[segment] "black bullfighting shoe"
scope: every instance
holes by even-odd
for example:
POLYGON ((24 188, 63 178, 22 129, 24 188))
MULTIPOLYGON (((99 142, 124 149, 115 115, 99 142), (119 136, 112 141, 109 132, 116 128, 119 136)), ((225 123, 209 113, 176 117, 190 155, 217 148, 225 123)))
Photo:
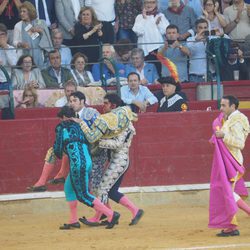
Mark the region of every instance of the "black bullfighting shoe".
POLYGON ((217 234, 216 235, 216 236, 221 237, 237 236, 241 235, 240 234, 239 229, 238 231, 237 229, 232 231, 227 232, 223 230, 219 233, 217 234))
POLYGON ((114 211, 114 212, 111 222, 110 221, 106 227, 106 229, 111 229, 117 224, 118 224, 120 216, 120 214, 119 213, 114 211))
POLYGON ((48 181, 48 183, 54 185, 61 184, 65 183, 65 178, 63 177, 59 178, 54 179, 56 178, 54 178, 48 181))
POLYGON ((135 217, 132 219, 130 225, 129 223, 130 226, 135 225, 137 224, 142 217, 144 213, 145 212, 141 209, 139 209, 135 217))
POLYGON ((27 191, 30 192, 43 192, 47 190, 47 188, 44 184, 43 186, 33 186, 27 187, 27 191))
POLYGON ((79 221, 86 225, 93 227, 100 226, 100 223, 98 222, 91 222, 86 219, 88 218, 83 217, 78 219, 80 220, 79 221))
POLYGON ((61 230, 68 230, 76 228, 80 228, 80 223, 78 222, 70 224, 62 224, 64 225, 58 228, 61 230))

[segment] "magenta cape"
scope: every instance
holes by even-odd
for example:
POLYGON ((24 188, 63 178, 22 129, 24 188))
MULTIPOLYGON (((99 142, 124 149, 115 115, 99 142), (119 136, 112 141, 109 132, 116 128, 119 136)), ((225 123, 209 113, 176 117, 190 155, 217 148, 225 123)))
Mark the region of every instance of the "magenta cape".
MULTIPOLYGON (((232 220, 236 213, 238 209, 236 202, 235 202, 232 190, 232 182, 230 182, 231 179, 237 176, 237 172, 240 174, 244 174, 244 167, 239 164, 231 154, 224 144, 223 140, 216 138, 214 134, 210 140, 210 141, 214 146, 214 154, 213 159, 211 176, 210 183, 210 191, 209 214, 209 227, 214 228, 230 228, 232 220)), ((242 178, 236 183, 235 192, 241 195, 247 196, 248 194, 247 190, 244 184, 244 180, 242 178)), ((214 132, 219 128, 221 128, 223 115, 221 114, 213 121, 213 128, 214 132)))

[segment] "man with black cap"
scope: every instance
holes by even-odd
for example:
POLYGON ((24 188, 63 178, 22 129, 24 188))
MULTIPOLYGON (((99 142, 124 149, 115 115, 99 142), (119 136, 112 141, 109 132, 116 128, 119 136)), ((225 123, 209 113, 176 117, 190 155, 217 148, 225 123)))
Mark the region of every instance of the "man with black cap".
POLYGON ((175 79, 171 76, 166 76, 168 77, 162 77, 157 80, 161 85, 163 90, 156 94, 156 96, 158 100, 159 106, 157 112, 171 112, 182 111, 186 111, 188 110, 187 99, 184 93, 180 92, 181 88, 180 84, 174 80, 175 79))

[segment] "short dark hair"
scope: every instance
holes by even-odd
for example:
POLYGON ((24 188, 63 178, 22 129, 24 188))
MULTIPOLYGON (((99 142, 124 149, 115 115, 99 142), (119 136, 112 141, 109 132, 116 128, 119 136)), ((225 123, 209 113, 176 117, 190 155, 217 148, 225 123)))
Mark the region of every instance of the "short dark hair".
POLYGON ((206 23, 208 26, 208 21, 206 19, 200 18, 199 20, 198 18, 195 22, 195 27, 197 30, 197 26, 201 23, 206 23))
POLYGON ((60 51, 57 49, 55 49, 48 52, 48 56, 50 59, 51 54, 59 53, 60 57, 61 56, 60 51))
POLYGON ((171 29, 176 29, 177 31, 177 33, 179 33, 179 29, 178 26, 174 25, 175 24, 171 24, 167 26, 166 29, 166 30, 171 29))
POLYGON ((82 92, 78 91, 74 92, 69 96, 72 96, 79 99, 80 101, 83 100, 84 100, 84 104, 86 101, 86 97, 82 92))
POLYGON ((105 99, 107 99, 111 104, 115 104, 117 106, 115 107, 120 107, 125 105, 121 98, 117 94, 113 93, 109 93, 105 95, 104 98, 105 99))
POLYGON ((76 117, 76 113, 75 112, 71 107, 67 106, 63 106, 57 114, 57 117, 61 118, 65 117, 64 116, 68 118, 75 117, 76 117))
POLYGON ((127 75, 127 79, 130 79, 128 78, 132 75, 137 75, 139 82, 140 80, 140 75, 136 72, 131 72, 127 75))
POLYGON ((228 96, 223 96, 222 99, 225 99, 229 101, 229 106, 232 106, 234 104, 235 105, 235 109, 238 109, 239 103, 238 97, 237 99, 236 97, 231 95, 226 95, 228 96))

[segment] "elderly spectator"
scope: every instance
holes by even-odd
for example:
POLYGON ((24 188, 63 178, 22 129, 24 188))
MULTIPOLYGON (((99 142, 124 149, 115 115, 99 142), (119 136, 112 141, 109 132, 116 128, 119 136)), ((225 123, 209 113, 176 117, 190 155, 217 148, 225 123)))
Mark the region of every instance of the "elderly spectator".
POLYGON ((79 86, 86 86, 90 84, 92 82, 94 82, 94 79, 91 72, 86 70, 85 68, 87 63, 88 63, 88 59, 84 54, 80 53, 76 53, 73 58, 71 62, 72 68, 71 72, 78 87, 79 86))
MULTIPOLYGON (((50 33, 44 20, 37 19, 37 15, 35 7, 29 2, 25 1, 20 7, 19 10, 21 21, 16 24, 14 28, 14 35, 13 42, 14 46, 20 49, 23 49, 23 54, 28 54, 32 56, 36 65, 40 67, 44 67, 44 58, 43 51, 50 51, 52 46, 52 42, 50 37, 50 33)), ((22 54, 22 50, 18 50, 21 52, 22 54)))
POLYGON ((10 76, 11 72, 11 67, 15 65, 16 65, 17 59, 17 55, 16 51, 13 46, 11 46, 7 43, 8 37, 7 32, 7 28, 4 24, 0 23, 0 65, 4 66, 9 74, 10 76))
POLYGON ((224 10, 224 15, 226 19, 227 24, 224 30, 226 34, 228 34, 231 39, 236 40, 240 40, 240 39, 244 40, 246 36, 250 34, 250 5, 245 4, 243 0, 233 0, 233 5, 228 7, 224 10))
POLYGON ((54 50, 49 52, 49 61, 51 66, 47 67, 47 68, 42 70, 42 75, 44 79, 46 86, 46 88, 62 88, 65 82, 71 79, 73 79, 73 77, 69 69, 66 68, 61 66, 61 58, 60 54, 58 50, 54 50))
POLYGON ((36 89, 32 87, 28 87, 24 89, 22 97, 22 101, 18 101, 17 109, 18 108, 39 108, 43 107, 38 101, 38 94, 36 89))
POLYGON ((71 94, 77 91, 76 85, 74 81, 70 80, 66 82, 64 86, 64 94, 66 94, 55 102, 55 107, 62 107, 69 104, 69 98, 71 94))
MULTIPOLYGON (((178 27, 172 24, 167 27, 166 32, 166 38, 165 45, 158 50, 161 53, 175 64, 177 68, 179 76, 181 82, 185 82, 188 81, 188 76, 187 67, 188 57, 190 54, 189 49, 187 48, 185 43, 180 43, 178 40, 180 36, 178 27)), ((162 69, 162 76, 170 76, 170 72, 167 68, 163 66, 162 69)))
POLYGON ((208 29, 209 31, 214 30, 219 30, 222 34, 223 32, 223 28, 227 27, 226 26, 226 21, 224 17, 219 11, 219 3, 215 0, 204 0, 204 6, 203 13, 205 15, 201 17, 204 18, 208 21, 209 26, 208 29))
POLYGON ((131 52, 131 58, 132 64, 126 65, 126 75, 127 75, 132 72, 136 72, 137 73, 140 75, 140 83, 143 85, 149 85, 155 83, 155 80, 159 78, 155 65, 150 63, 146 63, 144 60, 144 53, 142 49, 138 48, 134 48, 131 52))
POLYGON ((49 28, 52 29, 56 28, 57 24, 56 23, 55 2, 55 0, 27 0, 27 1, 32 3, 35 7, 37 12, 38 18, 44 20, 49 28))
POLYGON ((188 106, 186 101, 182 94, 178 93, 181 89, 180 84, 175 81, 173 77, 169 76, 167 77, 163 77, 158 79, 158 81, 161 85, 162 89, 163 90, 156 94, 157 100, 158 98, 159 106, 157 112, 171 112, 182 111, 186 111, 188 110, 188 106))
MULTIPOLYGON (((157 0, 145 0, 144 5, 143 12, 136 17, 135 23, 133 27, 133 31, 137 34, 138 38, 139 48, 142 48, 146 57, 145 60, 156 60, 156 56, 149 53, 156 52, 161 45, 164 41, 163 36, 165 33, 166 28, 169 24, 169 22, 163 14, 158 12, 157 0)), ((161 64, 156 64, 158 74, 162 73, 161 72, 161 64)))
POLYGON ((98 61, 99 57, 99 48, 98 46, 103 37, 103 33, 102 28, 103 27, 102 23, 98 21, 95 13, 93 8, 91 7, 85 7, 80 10, 80 11, 78 19, 79 20, 75 25, 75 33, 73 41, 74 41, 74 45, 78 46, 82 46, 73 50, 76 52, 80 52, 86 55, 87 56, 90 63, 95 63, 98 61), (90 46, 88 48, 88 45, 92 45, 90 46))
POLYGON ((135 72, 130 72, 127 78, 128 80, 128 85, 122 87, 121 90, 121 97, 124 103, 131 106, 132 110, 136 111, 138 108, 140 112, 145 112, 147 107, 156 103, 157 103, 157 98, 151 93, 149 89, 145 86, 140 85, 140 76, 139 74, 135 72))
POLYGON ((40 70, 40 69, 35 67, 37 66, 35 65, 32 57, 28 55, 23 55, 18 60, 16 67, 18 68, 13 70, 12 78, 13 88, 16 89, 24 89, 28 86, 36 88, 45 88, 46 86, 40 70))
POLYGON ((190 36, 194 34, 194 31, 193 31, 196 18, 195 14, 192 8, 188 6, 186 6, 179 0, 169 0, 169 6, 165 12, 164 13, 165 15, 168 19, 170 23, 175 25, 179 28, 180 38, 181 40, 185 40, 190 36))
POLYGON ((63 43, 68 46, 74 45, 72 39, 75 33, 74 30, 74 26, 77 22, 79 13, 81 8, 84 7, 84 1, 80 0, 55 0, 55 7, 56 15, 58 22, 58 26, 61 31, 62 31, 64 39, 63 43))
POLYGON ((133 30, 132 30, 135 20, 136 16, 140 14, 142 10, 142 0, 116 0, 115 3, 116 22, 117 28, 118 26, 117 35, 117 40, 124 39, 129 39, 132 43, 136 43, 137 41, 137 37, 133 30))
POLYGON ((61 57, 61 62, 62 66, 69 68, 70 68, 71 64, 72 56, 70 48, 62 44, 63 40, 63 34, 60 30, 56 29, 52 31, 52 40, 54 48, 54 49, 58 49, 60 53, 61 57))
POLYGON ((133 46, 130 41, 129 39, 122 39, 118 41, 117 41, 114 47, 115 49, 116 54, 116 58, 118 62, 123 64, 127 64, 131 62, 130 58, 131 56, 131 52, 133 48, 133 46))
POLYGON ((1 0, 0 3, 0 23, 4 23, 7 28, 8 32, 8 43, 12 45, 13 43, 13 32, 15 24, 19 21, 20 21, 19 14, 18 10, 22 2, 23 1, 17 0, 1 0))
POLYGON ((243 52, 239 49, 239 47, 237 43, 232 43, 228 52, 228 58, 226 62, 220 68, 221 80, 224 81, 243 80, 248 80, 249 78, 248 74, 248 70, 246 62, 243 56, 243 52))
POLYGON ((104 44, 102 48, 102 55, 104 59, 103 62, 103 64, 95 64, 92 69, 92 73, 95 81, 98 81, 102 79, 105 79, 106 81, 116 76, 115 67, 117 70, 118 76, 121 77, 125 77, 125 66, 115 61, 115 51, 113 46, 109 44, 104 44))

